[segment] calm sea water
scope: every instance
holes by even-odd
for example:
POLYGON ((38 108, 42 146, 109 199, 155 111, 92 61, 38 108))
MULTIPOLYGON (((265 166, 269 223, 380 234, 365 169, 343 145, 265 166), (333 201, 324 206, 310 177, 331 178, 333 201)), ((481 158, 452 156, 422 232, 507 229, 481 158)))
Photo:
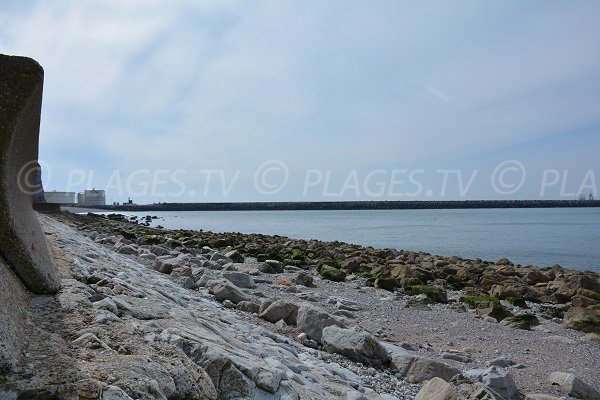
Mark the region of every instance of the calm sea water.
MULTIPOLYGON (((250 233, 276 234, 301 239, 317 239, 327 241, 340 241, 382 248, 392 248, 427 252, 439 255, 455 255, 467 258, 480 258, 494 261, 504 256, 518 264, 544 266, 559 264, 565 267, 600 272, 600 208, 563 208, 559 209, 484 209, 462 210, 383 210, 361 211, 294 211, 154 212, 149 214, 161 217, 156 223, 168 228, 250 233)), ((127 213, 143 217, 150 213, 127 213)))

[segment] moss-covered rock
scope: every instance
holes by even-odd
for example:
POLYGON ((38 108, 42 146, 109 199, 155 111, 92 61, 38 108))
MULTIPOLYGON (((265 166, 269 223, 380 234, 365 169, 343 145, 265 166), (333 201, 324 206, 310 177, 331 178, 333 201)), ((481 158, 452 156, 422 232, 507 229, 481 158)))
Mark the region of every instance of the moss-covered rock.
POLYGON ((434 302, 443 303, 447 303, 447 293, 445 289, 437 286, 431 285, 416 285, 404 290, 408 293, 412 295, 423 294, 425 295, 434 302))
POLYGON ((499 303, 499 299, 493 296, 485 295, 462 295, 459 299, 460 303, 461 302, 467 303, 471 309, 475 309, 482 303, 494 302, 499 303))
POLYGON ((529 330, 534 326, 539 325, 539 321, 535 315, 527 313, 529 314, 523 314, 511 316, 504 319, 500 322, 502 325, 520 329, 529 330))
POLYGON ((342 270, 328 265, 322 265, 319 269, 319 273, 322 278, 325 279, 338 282, 344 281, 346 277, 346 273, 342 270))
POLYGON ((589 332, 600 333, 600 305, 592 305, 587 307, 571 307, 564 316, 564 326, 573 329, 585 332, 589 332))
POLYGON ((481 317, 486 317, 488 316, 494 318, 498 321, 501 321, 507 318, 512 316, 512 313, 509 311, 498 302, 496 301, 486 301, 488 302, 483 302, 478 305, 476 310, 476 314, 481 317))
POLYGON ((400 282, 395 278, 377 278, 374 282, 374 287, 394 292, 393 291, 400 286, 400 282))

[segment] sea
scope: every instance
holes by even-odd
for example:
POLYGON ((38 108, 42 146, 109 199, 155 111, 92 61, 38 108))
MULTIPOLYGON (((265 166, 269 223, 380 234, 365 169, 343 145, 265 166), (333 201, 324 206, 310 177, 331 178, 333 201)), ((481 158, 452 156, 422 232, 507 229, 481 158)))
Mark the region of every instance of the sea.
POLYGON ((523 209, 392 210, 330 211, 239 211, 127 212, 126 215, 143 217, 149 215, 160 217, 153 221, 153 226, 160 225, 170 229, 187 229, 226 232, 257 233, 286 236, 291 238, 346 242, 366 246, 428 252, 435 255, 456 256, 494 261, 506 257, 515 263, 543 267, 558 264, 566 268, 600 272, 600 208, 529 208, 523 209))

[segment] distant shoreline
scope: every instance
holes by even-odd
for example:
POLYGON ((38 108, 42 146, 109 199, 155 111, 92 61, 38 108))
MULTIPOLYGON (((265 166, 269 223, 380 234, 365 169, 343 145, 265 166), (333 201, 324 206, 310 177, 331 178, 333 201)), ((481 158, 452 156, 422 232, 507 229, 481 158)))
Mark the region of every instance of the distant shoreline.
POLYGON ((418 209, 490 209, 513 208, 567 208, 600 207, 600 200, 470 200, 468 201, 337 201, 327 202, 323 201, 315 202, 235 202, 225 203, 165 203, 140 205, 134 204, 95 206, 79 206, 75 205, 69 206, 77 208, 116 211, 140 212, 155 211, 271 211, 318 210, 395 210, 418 209))

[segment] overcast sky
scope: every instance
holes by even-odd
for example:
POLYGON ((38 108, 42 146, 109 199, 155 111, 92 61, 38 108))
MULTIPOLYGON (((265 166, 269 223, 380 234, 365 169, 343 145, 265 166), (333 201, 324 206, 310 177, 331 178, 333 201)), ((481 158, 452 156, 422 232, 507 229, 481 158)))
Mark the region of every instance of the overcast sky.
POLYGON ((271 1, 4 1, 0 2, 0 53, 31 56, 45 68, 40 151, 46 190, 80 190, 87 186, 108 189, 107 201, 123 201, 130 195, 138 202, 174 201, 365 200, 408 199, 571 198, 597 191, 600 170, 600 1, 271 1))

